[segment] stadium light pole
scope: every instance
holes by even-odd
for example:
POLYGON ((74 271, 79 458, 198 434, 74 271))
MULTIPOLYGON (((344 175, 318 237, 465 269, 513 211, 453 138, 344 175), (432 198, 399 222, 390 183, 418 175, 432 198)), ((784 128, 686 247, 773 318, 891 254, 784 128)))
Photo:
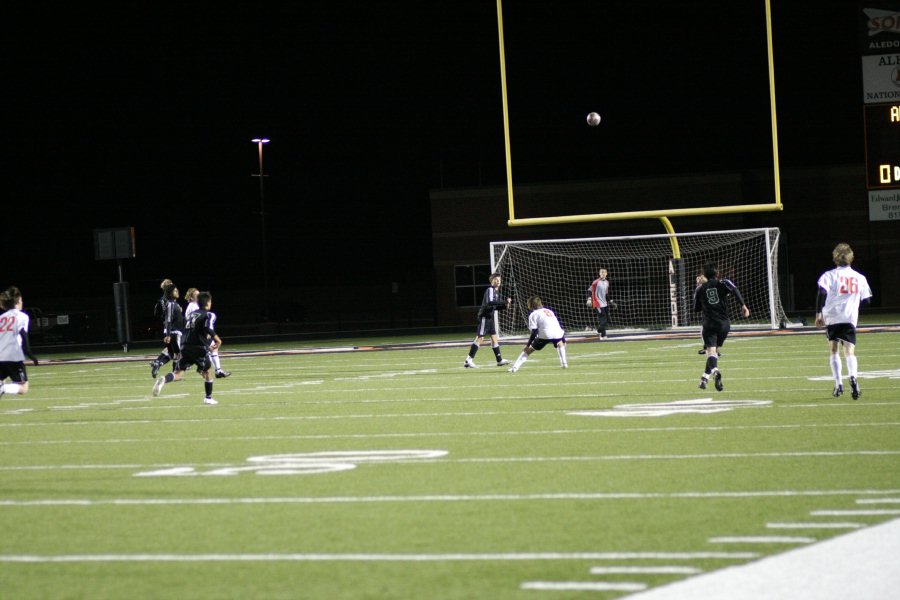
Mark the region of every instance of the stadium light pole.
POLYGON ((264 194, 264 177, 265 177, 263 165, 263 146, 271 141, 268 138, 261 137, 250 140, 258 146, 258 162, 259 172, 255 176, 259 178, 260 188, 260 209, 259 209, 261 228, 262 276, 263 274, 263 302, 264 320, 267 321, 269 317, 268 312, 268 272, 266 224, 266 216, 264 194))

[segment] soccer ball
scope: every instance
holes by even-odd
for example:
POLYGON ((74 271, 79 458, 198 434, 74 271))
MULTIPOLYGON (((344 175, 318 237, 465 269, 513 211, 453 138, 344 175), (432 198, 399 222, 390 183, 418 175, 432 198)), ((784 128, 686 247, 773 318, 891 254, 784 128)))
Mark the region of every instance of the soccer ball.
POLYGON ((593 127, 599 125, 601 121, 601 116, 596 112, 592 112, 587 115, 586 121, 588 125, 593 127))

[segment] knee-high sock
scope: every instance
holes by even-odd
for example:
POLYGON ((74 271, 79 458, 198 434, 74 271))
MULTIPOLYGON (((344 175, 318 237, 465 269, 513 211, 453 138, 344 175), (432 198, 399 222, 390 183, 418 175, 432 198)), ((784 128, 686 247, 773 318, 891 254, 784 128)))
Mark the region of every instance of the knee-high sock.
POLYGON ((0 383, 0 386, 3 390, 5 394, 18 394, 20 390, 20 384, 14 383, 8 383, 4 384, 0 383))
POLYGON ((513 369, 514 368, 518 369, 528 358, 528 354, 523 351, 520 354, 513 365, 513 369))
POLYGON ((211 354, 211 359, 216 371, 221 371, 221 364, 218 352, 214 352, 212 353, 211 354))
POLYGON ((851 377, 857 377, 858 367, 857 357, 854 355, 847 355, 846 359, 848 374, 851 377))
POLYGON ((566 353, 566 348, 563 344, 557 347, 557 351, 560 361, 560 365, 567 364, 566 353))
POLYGON ((468 355, 469 357, 474 359, 474 357, 479 349, 479 345, 473 342, 471 345, 468 355))
POLYGON ((704 374, 708 378, 709 375, 717 369, 717 356, 707 356, 704 374))
POLYGON ((834 380, 836 385, 841 385, 842 381, 842 367, 840 358, 837 353, 832 353, 830 356, 830 365, 834 380))

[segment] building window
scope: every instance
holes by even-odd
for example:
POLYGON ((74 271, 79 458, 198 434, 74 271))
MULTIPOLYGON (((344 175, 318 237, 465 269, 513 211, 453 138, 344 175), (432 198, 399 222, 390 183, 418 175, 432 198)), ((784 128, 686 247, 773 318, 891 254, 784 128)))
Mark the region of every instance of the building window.
POLYGON ((471 307, 480 306, 485 289, 489 284, 488 278, 491 272, 490 265, 457 265, 455 268, 455 287, 456 303, 457 307, 471 307))

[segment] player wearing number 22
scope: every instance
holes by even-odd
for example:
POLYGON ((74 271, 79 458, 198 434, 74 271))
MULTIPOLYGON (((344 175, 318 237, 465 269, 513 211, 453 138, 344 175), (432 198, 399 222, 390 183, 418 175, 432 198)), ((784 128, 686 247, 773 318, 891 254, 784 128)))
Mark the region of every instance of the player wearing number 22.
POLYGON ((28 390, 28 381, 24 361, 26 356, 31 359, 34 365, 38 365, 38 360, 33 355, 30 348, 28 333, 30 318, 23 310, 23 301, 21 293, 17 287, 10 287, 0 294, 0 306, 4 311, 0 317, 0 396, 7 394, 25 394, 28 390), (4 384, 7 377, 12 381, 4 384))
POLYGON ((722 375, 718 367, 718 349, 725 342, 731 327, 728 306, 728 297, 733 296, 740 303, 742 316, 746 318, 751 313, 735 283, 726 278, 718 279, 719 271, 716 263, 708 263, 703 267, 706 280, 697 287, 694 294, 694 308, 696 312, 702 312, 702 337, 706 351, 706 365, 699 384, 699 389, 706 389, 710 377, 714 378, 716 391, 723 391, 722 375))
POLYGON ((816 305, 816 327, 825 327, 830 346, 830 365, 835 383, 832 395, 837 397, 843 394, 841 361, 838 352, 839 345, 843 345, 853 400, 858 399, 861 394, 857 379, 858 362, 855 355, 856 329, 860 304, 869 301, 873 294, 865 276, 850 267, 855 255, 849 244, 841 243, 834 248, 832 255, 836 267, 822 274, 818 280, 818 291, 816 305))

